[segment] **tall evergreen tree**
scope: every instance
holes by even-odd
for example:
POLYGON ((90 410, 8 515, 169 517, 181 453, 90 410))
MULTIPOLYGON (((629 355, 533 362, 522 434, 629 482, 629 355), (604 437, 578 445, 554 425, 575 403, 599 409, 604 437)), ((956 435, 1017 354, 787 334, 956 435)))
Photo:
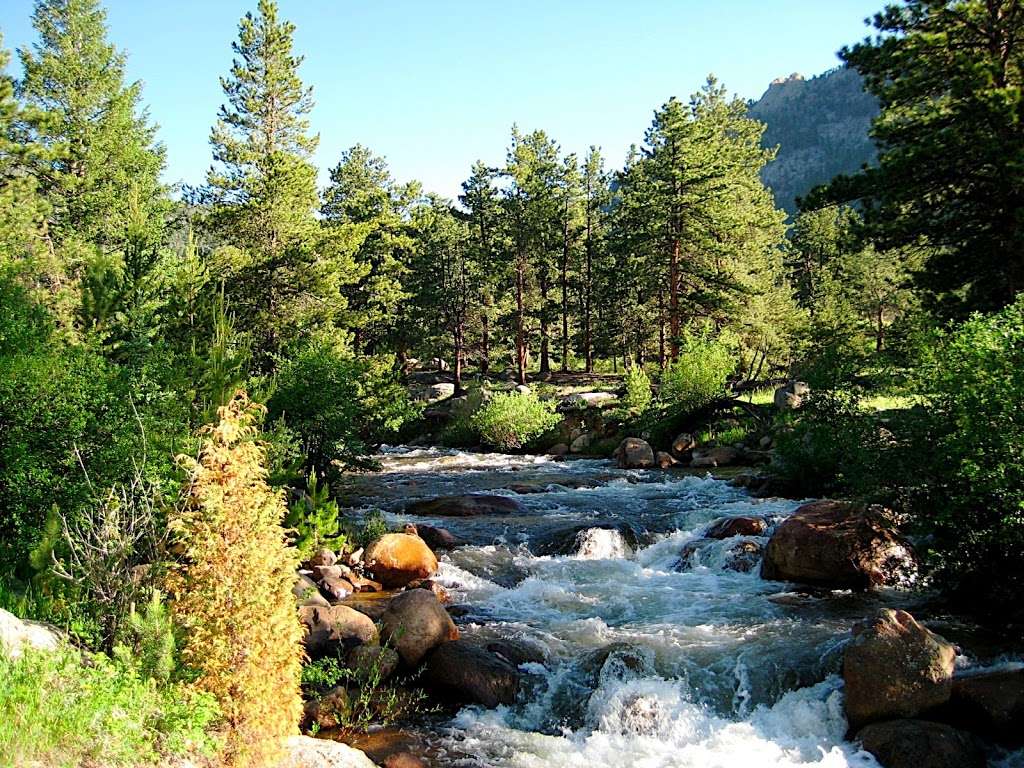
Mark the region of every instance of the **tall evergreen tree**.
POLYGON ((479 370, 486 375, 490 367, 492 344, 492 333, 500 311, 498 297, 507 274, 507 260, 500 257, 504 247, 504 232, 502 226, 502 210, 499 194, 494 184, 496 171, 477 161, 472 167, 470 176, 462 185, 463 193, 459 200, 468 213, 470 248, 474 251, 473 260, 480 266, 481 278, 478 284, 478 308, 476 314, 479 324, 479 370))
POLYGON ((605 249, 607 210, 610 203, 609 182, 599 150, 595 147, 591 147, 584 162, 582 170, 583 217, 582 230, 584 258, 580 276, 581 309, 583 332, 582 346, 586 373, 594 372, 594 344, 595 302, 599 287, 599 280, 605 249))
POLYGON ((878 36, 841 51, 841 57, 864 76, 867 88, 877 97, 883 110, 872 126, 872 135, 879 147, 879 164, 855 176, 835 180, 826 191, 813 194, 805 206, 818 207, 822 202, 862 201, 868 233, 881 250, 926 243, 932 254, 917 279, 932 295, 935 308, 949 317, 975 310, 997 309, 1011 301, 1024 287, 1024 137, 1024 4, 1019 0, 905 0, 887 7, 872 20, 878 36))
POLYGON ((325 235, 315 215, 319 204, 315 168, 310 160, 319 140, 309 133, 308 115, 313 105, 311 89, 304 86, 297 72, 303 58, 293 53, 294 25, 278 18, 276 2, 260 0, 256 14, 249 13, 240 21, 238 40, 231 45, 236 57, 229 76, 220 80, 227 100, 210 135, 215 164, 210 170, 201 200, 212 207, 211 223, 222 238, 240 251, 236 259, 222 260, 227 301, 242 330, 252 335, 254 360, 259 371, 273 370, 276 356, 284 349, 321 328, 330 329, 342 303, 337 280, 351 271, 350 253, 342 241, 325 235))
MULTIPOLYGON (((108 252, 125 250, 132 221, 141 211, 147 226, 159 228, 166 201, 158 178, 164 164, 164 148, 155 141, 156 130, 141 107, 141 82, 125 83, 126 56, 107 41, 106 15, 98 0, 37 0, 32 21, 40 39, 31 48, 18 51, 25 72, 19 87, 20 94, 32 111, 25 115, 26 140, 40 145, 49 151, 37 154, 34 172, 50 207, 50 233, 57 246, 94 246, 108 252)), ((86 255, 82 250, 67 255, 73 270, 86 255)))

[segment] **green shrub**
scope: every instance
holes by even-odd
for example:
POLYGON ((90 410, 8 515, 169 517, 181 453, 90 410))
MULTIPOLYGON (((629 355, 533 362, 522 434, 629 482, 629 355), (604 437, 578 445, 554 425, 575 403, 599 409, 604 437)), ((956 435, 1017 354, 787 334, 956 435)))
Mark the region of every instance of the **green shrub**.
POLYGON ((337 472, 336 461, 345 466, 366 467, 365 457, 372 444, 386 439, 397 431, 405 421, 416 414, 405 389, 385 362, 359 359, 324 342, 316 342, 306 347, 283 364, 268 404, 271 420, 283 419, 298 438, 309 469, 316 470, 322 478, 331 479, 337 472))
POLYGON ((285 519, 285 526, 291 530, 293 543, 304 560, 324 546, 336 550, 344 547, 345 537, 340 531, 339 509, 336 501, 330 498, 329 486, 320 484, 315 470, 312 470, 307 484, 306 493, 292 504, 285 519))
POLYGON ((485 445, 502 450, 515 450, 523 448, 532 440, 539 437, 559 423, 559 417, 555 412, 555 401, 540 401, 532 392, 497 393, 473 415, 471 423, 485 445))
POLYGON ((135 668, 94 653, 83 665, 80 651, 71 648, 48 652, 29 650, 15 660, 0 652, 0 765, 44 765, 56 768, 76 768, 83 765, 125 766, 156 765, 166 756, 212 753, 216 744, 209 732, 219 713, 212 697, 198 693, 185 685, 159 686, 155 680, 143 678, 135 668))
POLYGON ((651 382, 642 366, 632 366, 627 370, 625 378, 625 386, 626 392, 622 404, 632 413, 638 415, 643 414, 650 405, 652 399, 651 382))
POLYGON ((658 401, 664 407, 692 411, 699 409, 724 396, 728 377, 735 370, 736 361, 728 345, 720 339, 713 339, 706 335, 688 335, 683 339, 679 359, 669 366, 662 375, 658 401))
POLYGON ((388 526, 380 509, 374 509, 367 513, 363 520, 361 525, 349 535, 356 545, 364 547, 389 532, 388 526))

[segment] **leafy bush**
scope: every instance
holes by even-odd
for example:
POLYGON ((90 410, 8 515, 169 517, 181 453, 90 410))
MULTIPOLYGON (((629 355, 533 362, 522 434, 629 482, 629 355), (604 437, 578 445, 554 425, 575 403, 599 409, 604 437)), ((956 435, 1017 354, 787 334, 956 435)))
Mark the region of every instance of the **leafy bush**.
POLYGON ((626 392, 623 403, 631 413, 639 415, 646 411, 652 401, 651 381, 642 366, 632 366, 627 371, 625 377, 625 386, 626 392))
POLYGON ((161 686, 139 674, 135 668, 93 653, 83 665, 80 651, 70 648, 54 651, 28 650, 15 660, 0 651, 0 763, 7 765, 44 765, 59 768, 76 768, 83 765, 128 766, 163 764, 165 755, 210 754, 217 745, 209 732, 219 713, 213 698, 196 692, 186 685, 161 686))
POLYGON ((539 437, 557 424, 560 418, 555 412, 555 401, 540 401, 533 393, 521 392, 497 393, 473 415, 471 422, 484 444, 502 450, 514 450, 523 448, 533 439, 539 437))
POLYGON ((268 404, 270 417, 275 420, 282 418, 297 435, 309 469, 315 469, 321 477, 330 479, 336 474, 335 460, 346 466, 366 466, 364 458, 373 442, 382 441, 398 430, 405 421, 416 414, 407 393, 385 363, 357 359, 326 343, 317 342, 308 346, 283 365, 268 404))
POLYGON ((186 666, 198 671, 197 686, 215 696, 228 729, 223 756, 228 765, 242 766, 277 755, 281 739, 292 732, 300 716, 301 629, 291 591, 299 561, 296 550, 285 545, 285 532, 281 525, 286 512, 282 493, 273 491, 267 483, 265 448, 256 440, 263 410, 241 393, 220 410, 220 423, 208 427, 199 460, 190 462, 191 478, 183 505, 171 522, 187 563, 171 582, 175 617, 185 636, 182 658, 186 666))
POLYGON ((374 509, 366 514, 361 525, 349 535, 356 545, 364 547, 389 532, 388 526, 380 509, 374 509))
POLYGON ((679 359, 669 366, 662 375, 659 393, 659 401, 663 407, 692 411, 702 408, 725 394, 725 388, 728 377, 735 370, 736 361, 728 345, 719 339, 713 339, 706 335, 688 335, 683 339, 679 359))

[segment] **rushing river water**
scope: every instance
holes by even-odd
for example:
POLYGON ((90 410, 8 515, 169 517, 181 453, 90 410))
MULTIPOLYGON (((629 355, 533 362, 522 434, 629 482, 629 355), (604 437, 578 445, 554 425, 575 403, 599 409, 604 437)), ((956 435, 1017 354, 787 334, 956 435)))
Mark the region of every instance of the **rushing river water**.
MULTIPOLYGON (((389 523, 420 522, 444 527, 469 543, 443 556, 439 579, 462 608, 460 631, 469 638, 514 638, 542 652, 545 664, 524 664, 528 690, 517 705, 490 710, 468 706, 438 729, 440 745, 456 765, 520 768, 627 767, 877 766, 873 758, 846 740, 839 670, 843 643, 852 624, 883 605, 905 607, 954 640, 964 627, 939 616, 925 598, 895 591, 861 596, 845 592, 807 594, 783 583, 763 581, 757 573, 727 570, 729 540, 701 549, 685 572, 675 569, 683 545, 719 516, 749 514, 780 520, 801 504, 793 500, 751 498, 743 490, 710 476, 616 469, 610 462, 397 448, 384 452, 382 472, 351 478, 344 494, 354 509, 385 509, 389 523), (517 517, 419 518, 401 513, 407 502, 423 498, 484 491, 517 497, 527 512, 517 517), (537 554, 569 541, 569 555, 537 554)), ((1002 766, 1024 766, 1024 752, 999 758, 1002 766)), ((965 654, 959 664, 999 661, 965 654)))

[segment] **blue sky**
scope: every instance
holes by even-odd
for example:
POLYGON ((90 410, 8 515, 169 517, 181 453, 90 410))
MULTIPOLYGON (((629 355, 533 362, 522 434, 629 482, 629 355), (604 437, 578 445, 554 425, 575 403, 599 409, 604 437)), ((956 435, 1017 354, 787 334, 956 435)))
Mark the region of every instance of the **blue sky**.
MULTIPOLYGON (((591 143, 602 147, 611 167, 619 167, 630 143, 640 141, 654 109, 671 96, 688 97, 712 71, 730 90, 745 98, 758 98, 772 79, 794 72, 812 75, 837 66, 836 50, 869 34, 863 20, 881 8, 884 0, 650 0, 646 2, 582 0, 281 0, 281 14, 297 24, 296 49, 307 57, 300 72, 317 99, 311 122, 322 138, 317 159, 322 177, 344 149, 358 142, 386 157, 397 179, 420 179, 427 189, 454 197, 474 160, 501 163, 512 123, 528 130, 543 128, 568 151, 584 152, 591 143)), ((110 39, 129 54, 128 75, 145 83, 144 97, 168 151, 167 182, 200 183, 210 162, 208 133, 222 99, 218 78, 229 69, 238 20, 256 0, 107 0, 110 39)), ((23 47, 34 39, 30 23, 32 0, 0 0, 0 28, 7 48, 23 47)))

